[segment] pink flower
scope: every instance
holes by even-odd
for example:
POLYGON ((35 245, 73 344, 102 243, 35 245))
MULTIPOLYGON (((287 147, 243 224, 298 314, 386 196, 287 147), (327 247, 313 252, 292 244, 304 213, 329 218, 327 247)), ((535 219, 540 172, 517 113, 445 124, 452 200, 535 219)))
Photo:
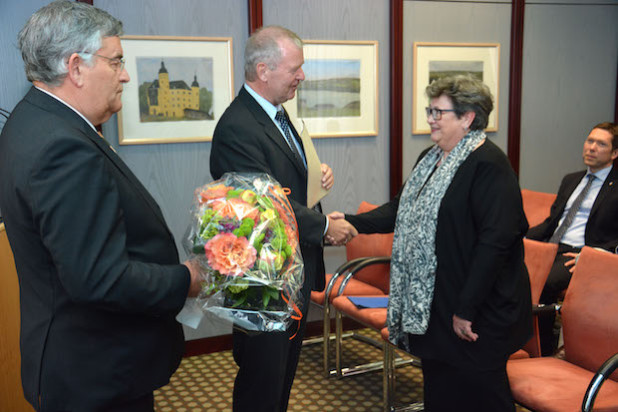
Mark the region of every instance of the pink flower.
POLYGON ((245 237, 237 237, 231 233, 222 233, 215 236, 205 244, 205 253, 210 266, 224 275, 233 275, 237 276, 243 274, 254 265, 257 253, 254 247, 248 241, 245 237))

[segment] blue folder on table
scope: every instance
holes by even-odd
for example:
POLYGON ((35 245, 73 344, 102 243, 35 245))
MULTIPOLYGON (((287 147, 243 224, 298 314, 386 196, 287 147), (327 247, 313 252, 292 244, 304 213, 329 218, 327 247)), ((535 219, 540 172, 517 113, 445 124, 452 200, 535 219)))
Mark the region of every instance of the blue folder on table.
POLYGON ((348 296, 348 298, 358 309, 373 308, 387 308, 388 304, 388 297, 372 297, 352 296, 348 296))

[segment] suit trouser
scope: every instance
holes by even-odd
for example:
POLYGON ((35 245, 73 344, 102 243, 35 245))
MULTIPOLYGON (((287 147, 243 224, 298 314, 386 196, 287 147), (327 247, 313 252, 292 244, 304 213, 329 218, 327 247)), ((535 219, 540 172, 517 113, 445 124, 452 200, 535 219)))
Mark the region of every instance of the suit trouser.
MULTIPOLYGON (((565 267, 565 263, 573 258, 563 254, 569 252, 579 253, 580 249, 564 244, 560 244, 557 255, 552 266, 540 298, 540 303, 545 304, 552 304, 557 302, 562 292, 568 288, 572 275, 567 267, 565 267)), ((555 312, 543 313, 539 318, 539 333, 542 355, 545 356, 551 356, 556 349, 557 345, 557 337, 553 330, 555 319, 555 312)))
POLYGON ((426 412, 516 412, 508 381, 506 370, 506 361, 498 368, 486 371, 458 367, 437 360, 421 359, 423 372, 424 386, 424 407, 426 412))
POLYGON ((152 392, 146 395, 134 400, 117 404, 104 409, 105 412, 154 412, 154 396, 152 392))
POLYGON ((233 395, 233 412, 286 412, 290 394, 298 362, 304 336, 311 289, 312 279, 305 279, 301 294, 303 316, 300 322, 294 320, 286 332, 248 333, 237 328, 233 329, 233 357, 239 368, 235 381, 233 395), (296 336, 290 340, 295 332, 296 336))

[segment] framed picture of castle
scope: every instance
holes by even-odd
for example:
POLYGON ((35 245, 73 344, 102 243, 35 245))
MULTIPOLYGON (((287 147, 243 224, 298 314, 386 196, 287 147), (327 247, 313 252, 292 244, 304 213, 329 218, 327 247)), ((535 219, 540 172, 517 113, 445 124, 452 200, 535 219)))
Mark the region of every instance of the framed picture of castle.
POLYGON ((487 132, 494 132, 498 130, 499 73, 500 65, 500 44, 494 43, 443 43, 413 42, 413 71, 412 134, 430 134, 431 130, 427 121, 425 110, 429 103, 424 89, 435 79, 456 74, 468 74, 482 81, 488 86, 494 99, 494 108, 489 117, 487 132))
POLYGON ((233 84, 232 38, 141 36, 122 36, 121 41, 126 62, 125 67, 131 79, 129 83, 125 83, 122 97, 123 107, 118 115, 119 133, 119 145, 173 143, 210 141, 217 121, 234 97, 233 84))
POLYGON ((303 120, 312 138, 328 137, 375 136, 378 132, 378 111, 377 107, 378 85, 378 41, 342 41, 306 40, 304 46, 304 66, 305 80, 299 85, 295 98, 284 105, 291 115, 303 120))

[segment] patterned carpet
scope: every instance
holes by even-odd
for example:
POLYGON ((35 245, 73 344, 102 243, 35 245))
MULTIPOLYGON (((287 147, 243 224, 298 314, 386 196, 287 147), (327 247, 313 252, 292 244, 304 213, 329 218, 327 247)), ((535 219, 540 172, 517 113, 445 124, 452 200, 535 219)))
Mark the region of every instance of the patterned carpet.
MULTIPOLYGON (((341 379, 332 378, 326 379, 321 375, 321 344, 314 344, 303 347, 296 377, 290 399, 288 411, 317 412, 380 412, 382 408, 382 375, 381 371, 352 376, 341 379)), ((184 358, 179 368, 168 385, 155 392, 156 412, 208 412, 231 411, 232 390, 237 368, 233 360, 231 350, 209 354, 184 358)), ((421 370, 411 365, 397 369, 396 403, 403 405, 422 401, 423 395, 421 370)), ((383 360, 381 350, 353 339, 344 340, 343 365, 348 366, 383 360)), ((367 329, 358 332, 379 340, 379 334, 367 329)), ((528 412, 525 408, 518 407, 516 412, 528 412)), ((333 350, 331 358, 335 359, 333 350)), ((402 352, 399 356, 406 357, 402 352)))
MULTIPOLYGON (((300 360, 289 403, 288 411, 343 412, 380 412, 382 403, 382 372, 374 372, 338 379, 334 378, 326 379, 321 374, 321 344, 316 344, 303 347, 300 360)), ((233 382, 237 369, 230 350, 211 354, 185 358, 168 385, 155 392, 156 412, 178 412, 231 411, 231 405, 233 382)), ((409 403, 421 401, 423 396, 421 371, 417 368, 409 366, 397 369, 396 399, 398 403, 409 403)), ((383 360, 381 350, 353 339, 348 339, 344 342, 343 363, 346 366, 383 360)), ((362 333, 379 339, 378 335, 364 329, 362 333)))

